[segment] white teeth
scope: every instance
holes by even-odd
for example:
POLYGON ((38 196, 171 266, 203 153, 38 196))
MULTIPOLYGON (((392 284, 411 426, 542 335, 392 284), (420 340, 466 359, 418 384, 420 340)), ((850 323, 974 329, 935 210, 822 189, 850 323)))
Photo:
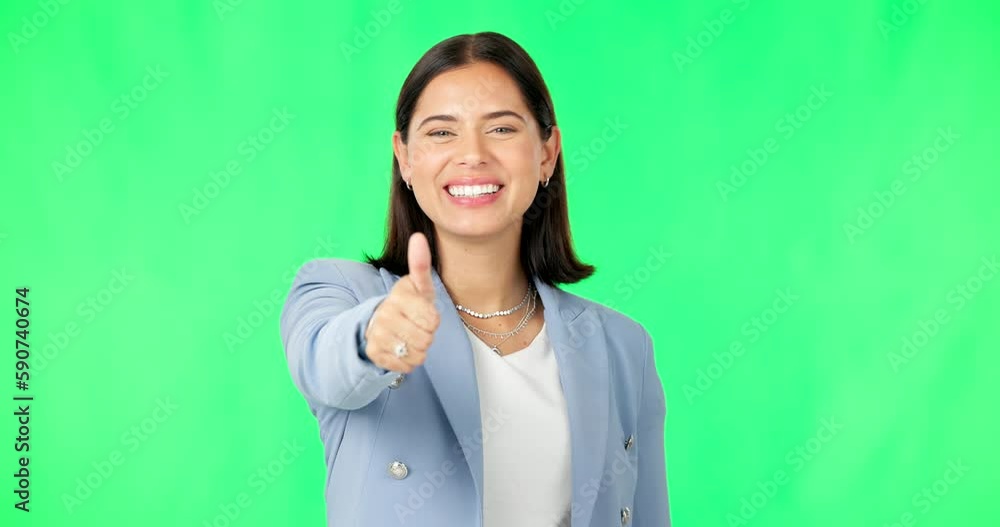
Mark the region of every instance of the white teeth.
POLYGON ((452 196, 461 197, 474 197, 494 193, 499 191, 500 187, 499 185, 491 184, 485 185, 453 185, 448 187, 447 190, 452 196))

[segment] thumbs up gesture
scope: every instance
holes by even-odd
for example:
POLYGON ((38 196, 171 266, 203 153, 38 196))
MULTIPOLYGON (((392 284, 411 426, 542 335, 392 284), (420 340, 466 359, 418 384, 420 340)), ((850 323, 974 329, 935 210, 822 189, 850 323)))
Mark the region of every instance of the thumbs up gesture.
POLYGON ((365 352, 371 362, 385 369, 409 374, 426 360, 426 352, 432 343, 434 334, 440 322, 440 317, 434 304, 435 294, 431 272, 431 256, 427 238, 421 233, 415 233, 410 237, 407 254, 409 274, 400 278, 374 313, 365 335, 367 342, 365 352))

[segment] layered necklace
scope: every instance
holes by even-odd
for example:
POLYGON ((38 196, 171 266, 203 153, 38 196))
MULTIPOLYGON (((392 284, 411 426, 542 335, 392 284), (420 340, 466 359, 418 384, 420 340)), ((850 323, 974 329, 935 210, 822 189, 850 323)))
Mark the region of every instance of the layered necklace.
POLYGON ((501 339, 490 348, 495 354, 500 355, 499 346, 521 331, 526 327, 537 307, 537 294, 529 281, 527 292, 519 304, 511 308, 490 313, 480 313, 460 305, 456 305, 456 309, 478 319, 486 319, 513 314, 527 306, 525 313, 513 330, 499 333, 490 331, 471 325, 464 318, 459 317, 465 326, 477 334, 491 337, 495 339, 501 339))

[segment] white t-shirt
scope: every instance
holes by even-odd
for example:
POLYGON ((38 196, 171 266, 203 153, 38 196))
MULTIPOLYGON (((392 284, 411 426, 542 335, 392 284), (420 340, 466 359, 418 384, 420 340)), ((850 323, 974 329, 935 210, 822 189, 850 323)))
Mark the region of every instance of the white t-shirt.
POLYGON ((472 344, 483 420, 484 501, 483 506, 484 527, 569 527, 571 506, 571 450, 568 415, 553 348, 549 341, 544 322, 540 332, 526 348, 502 357, 497 355, 472 331, 465 328, 472 344))

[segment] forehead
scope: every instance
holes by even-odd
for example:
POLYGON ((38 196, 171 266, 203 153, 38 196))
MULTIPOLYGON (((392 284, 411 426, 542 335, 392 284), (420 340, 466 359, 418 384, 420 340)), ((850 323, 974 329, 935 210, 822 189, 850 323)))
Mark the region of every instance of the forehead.
POLYGON ((414 116, 434 114, 450 114, 460 117, 472 117, 492 111, 504 109, 516 111, 527 117, 527 107, 515 82, 505 70, 491 63, 476 63, 442 73, 429 82, 421 94, 414 110, 414 116))

